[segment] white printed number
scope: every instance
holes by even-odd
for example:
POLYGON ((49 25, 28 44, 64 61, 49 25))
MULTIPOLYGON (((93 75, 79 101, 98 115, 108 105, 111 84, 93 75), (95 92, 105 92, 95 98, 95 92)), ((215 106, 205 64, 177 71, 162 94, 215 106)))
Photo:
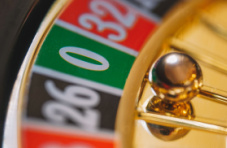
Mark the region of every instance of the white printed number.
POLYGON ((84 87, 71 85, 72 86, 67 86, 64 91, 62 91, 56 87, 53 81, 48 80, 48 81, 45 82, 45 87, 50 96, 54 98, 59 101, 63 102, 69 105, 74 105, 72 106, 87 108, 95 106, 99 104, 100 98, 99 100, 99 95, 94 91, 90 89, 84 87), (81 97, 82 96, 84 97, 81 97))
POLYGON ((112 22, 104 22, 99 18, 95 15, 89 14, 83 14, 79 19, 79 23, 84 27, 88 29, 92 29, 92 23, 95 23, 97 26, 98 31, 101 32, 107 29, 110 30, 111 30, 117 33, 118 34, 110 34, 109 33, 108 38, 115 41, 120 41, 124 39, 125 39, 126 35, 126 30, 125 32, 124 28, 117 24, 112 22))
POLYGON ((108 12, 113 15, 116 19, 117 20, 126 27, 132 27, 134 25, 135 19, 135 15, 128 10, 128 13, 124 15, 115 7, 108 2, 106 1, 92 1, 90 5, 90 8, 93 12, 102 16, 105 16, 108 12))
POLYGON ((124 40, 127 36, 127 34, 126 29, 131 28, 134 24, 136 20, 135 14, 131 12, 130 8, 128 11, 128 13, 124 14, 123 14, 114 6, 109 2, 104 0, 105 1, 92 1, 90 4, 90 8, 94 14, 82 14, 79 19, 79 21, 80 25, 87 29, 91 29, 96 25, 98 31, 101 32, 107 30, 111 31, 111 32, 107 37, 108 39, 119 42, 120 41, 124 40), (111 14, 117 21, 116 22, 104 21, 100 19, 102 17, 106 15, 107 13, 111 14))
POLYGON ((76 66, 86 69, 96 71, 103 71, 109 68, 109 63, 105 58, 100 55, 96 53, 82 48, 74 47, 64 47, 59 50, 59 52, 60 56, 65 60, 70 63, 76 66), (81 55, 94 60, 99 62, 101 65, 91 63, 84 61, 81 60, 71 56, 66 53, 72 53, 76 54, 81 55))
POLYGON ((76 123, 82 128, 86 130, 95 130, 98 126, 99 124, 100 112, 94 109, 90 108, 98 105, 100 100, 100 96, 94 91, 84 87, 74 86, 75 85, 68 86, 62 91, 56 87, 53 81, 49 80, 48 79, 45 83, 45 87, 47 91, 50 96, 56 99, 56 101, 49 101, 45 103, 42 109, 44 116, 55 123, 62 124, 68 119, 76 123), (83 111, 76 110, 75 107, 79 107, 83 109, 83 111))

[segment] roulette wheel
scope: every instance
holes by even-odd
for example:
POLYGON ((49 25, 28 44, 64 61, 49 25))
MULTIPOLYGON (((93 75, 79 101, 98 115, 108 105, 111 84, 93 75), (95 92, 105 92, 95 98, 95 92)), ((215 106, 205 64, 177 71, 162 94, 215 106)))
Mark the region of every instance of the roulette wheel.
POLYGON ((5 21, 1 24, 3 33, 11 27, 8 36, 1 36, 4 47, 2 51, 1 102, 1 139, 2 147, 65 148, 121 147, 125 148, 138 147, 153 147, 157 148, 168 147, 193 147, 224 148, 227 144, 226 140, 227 130, 227 118, 226 114, 227 94, 225 86, 226 76, 226 57, 225 52, 227 23, 225 18, 227 14, 227 2, 223 0, 200 0, 196 1, 158 0, 57 0, 53 1, 25 1, 22 10, 18 9, 19 3, 11 6, 13 13, 3 9, 5 21), (9 23, 7 16, 15 16, 17 24, 9 23))

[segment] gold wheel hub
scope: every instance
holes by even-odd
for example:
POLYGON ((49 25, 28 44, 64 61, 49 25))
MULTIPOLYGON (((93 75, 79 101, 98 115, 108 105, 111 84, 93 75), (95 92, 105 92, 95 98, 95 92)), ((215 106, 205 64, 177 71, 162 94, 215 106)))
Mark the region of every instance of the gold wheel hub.
POLYGON ((226 54, 227 41, 226 43, 227 23, 225 18, 227 15, 227 2, 223 0, 213 1, 202 1, 187 2, 179 4, 152 36, 146 44, 137 59, 129 75, 120 104, 117 119, 117 123, 116 127, 120 136, 120 142, 122 147, 164 147, 167 145, 170 147, 204 147, 208 148, 219 147, 226 147, 227 123, 227 115, 226 117, 227 108, 226 104, 227 100, 226 86, 227 80, 226 69, 227 65, 226 54), (169 59, 165 58, 171 55, 169 59), (178 64, 173 66, 174 62, 178 64))

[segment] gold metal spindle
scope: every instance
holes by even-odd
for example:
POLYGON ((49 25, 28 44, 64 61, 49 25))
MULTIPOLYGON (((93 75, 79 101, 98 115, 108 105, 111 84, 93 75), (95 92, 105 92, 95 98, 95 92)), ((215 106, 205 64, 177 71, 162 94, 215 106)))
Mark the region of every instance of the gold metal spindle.
POLYGON ((181 127, 188 129, 193 129, 205 131, 209 132, 213 132, 215 133, 227 135, 227 127, 202 122, 191 120, 180 118, 173 117, 157 114, 149 112, 137 112, 135 118, 138 120, 143 120, 149 123, 155 124, 159 124, 164 126, 181 127))
POLYGON ((209 100, 224 104, 226 104, 227 106, 227 92, 217 89, 211 88, 213 87, 206 86, 204 85, 200 91, 200 95, 206 96, 203 98, 209 99, 209 100))

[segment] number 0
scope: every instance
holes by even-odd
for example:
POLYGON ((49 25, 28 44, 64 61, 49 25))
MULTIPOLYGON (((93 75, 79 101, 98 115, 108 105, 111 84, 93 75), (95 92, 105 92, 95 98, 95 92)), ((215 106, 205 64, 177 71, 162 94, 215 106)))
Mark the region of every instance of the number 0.
POLYGON ((82 68, 91 70, 96 71, 103 71, 109 68, 109 62, 102 56, 96 53, 82 48, 74 47, 64 47, 59 50, 59 52, 60 56, 65 60, 70 63, 74 65, 82 68), (68 54, 66 53, 72 53, 76 54, 81 55, 94 60, 99 62, 102 65, 96 65, 98 64, 91 63, 84 61, 81 60, 71 56, 68 54))

